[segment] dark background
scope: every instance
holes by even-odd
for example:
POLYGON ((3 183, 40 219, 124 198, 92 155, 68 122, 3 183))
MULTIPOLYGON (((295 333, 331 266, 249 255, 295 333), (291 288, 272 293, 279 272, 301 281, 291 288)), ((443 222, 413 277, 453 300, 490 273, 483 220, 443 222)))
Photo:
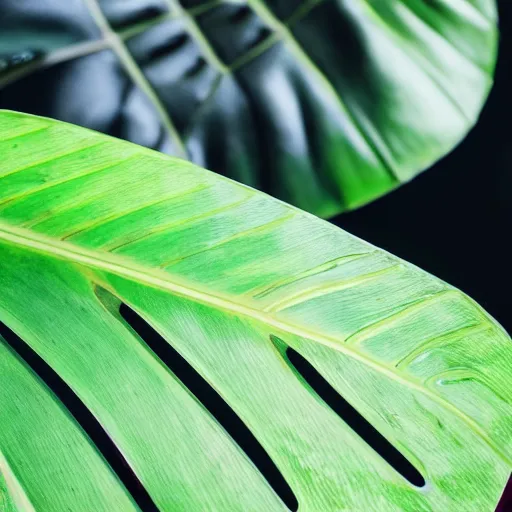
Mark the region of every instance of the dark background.
POLYGON ((512 0, 499 0, 501 40, 494 86, 478 123, 460 145, 447 156, 411 182, 371 204, 353 212, 331 219, 336 225, 416 265, 466 292, 502 324, 508 332, 512 334, 512 314, 508 295, 512 287, 512 245, 511 241, 512 213, 512 150, 511 146, 512 92, 512 0))

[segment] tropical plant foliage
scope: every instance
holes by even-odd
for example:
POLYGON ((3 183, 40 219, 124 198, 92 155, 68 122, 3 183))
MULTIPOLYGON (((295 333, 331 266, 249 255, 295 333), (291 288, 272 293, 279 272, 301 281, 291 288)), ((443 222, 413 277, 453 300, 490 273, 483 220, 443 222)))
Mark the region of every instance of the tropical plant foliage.
POLYGON ((0 55, 4 54, 0 107, 48 116, 102 131, 164 152, 188 158, 202 166, 264 190, 295 205, 326 217, 365 203, 407 181, 451 149, 474 123, 492 81, 496 50, 496 10, 494 0, 311 0, 185 1, 166 0, 3 0, 0 21, 0 55))
POLYGON ((492 511, 507 480, 512 461, 512 344, 500 326, 464 294, 424 272, 322 221, 261 193, 180 160, 74 126, 17 113, 0 113, 0 333, 0 508, 4 511, 127 511, 137 509, 171 511, 231 511, 318 510, 492 511), (212 396, 224 404, 225 412, 209 412, 212 396), (242 426, 247 432, 243 440, 235 437, 242 426))

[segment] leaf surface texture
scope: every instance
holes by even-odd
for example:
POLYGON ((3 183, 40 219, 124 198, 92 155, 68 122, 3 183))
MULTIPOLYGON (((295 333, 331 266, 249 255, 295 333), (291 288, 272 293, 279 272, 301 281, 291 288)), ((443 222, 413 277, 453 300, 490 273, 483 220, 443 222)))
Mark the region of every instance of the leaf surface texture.
POLYGON ((0 501, 6 510, 65 511, 138 510, 141 498, 132 488, 143 489, 156 511, 275 511, 295 508, 253 460, 253 454, 232 437, 229 424, 221 423, 172 367, 178 353, 250 431, 302 511, 366 510, 393 511, 492 511, 507 480, 512 461, 512 343, 501 327, 467 296, 443 282, 321 220, 266 195, 183 161, 68 124, 11 112, 0 113, 0 321, 4 328, 0 340, 0 501), (325 382, 323 387, 344 400, 410 462, 426 484, 414 484, 340 414, 304 370, 309 364, 325 382), (158 335, 140 333, 119 310, 132 311, 158 335), (120 476, 114 458, 131 471, 131 477, 120 476), (58 378, 68 387, 64 400, 58 393, 58 378), (85 412, 95 419, 95 432, 83 420, 85 412), (108 449, 94 435, 113 444, 108 449))
POLYGON ((497 43, 496 8, 494 0, 268 0, 229 1, 119 0, 4 0, 0 29, 0 69, 0 107, 47 116, 102 131, 167 153, 181 156, 324 217, 365 204, 415 176, 453 148, 475 122, 492 83, 497 43))

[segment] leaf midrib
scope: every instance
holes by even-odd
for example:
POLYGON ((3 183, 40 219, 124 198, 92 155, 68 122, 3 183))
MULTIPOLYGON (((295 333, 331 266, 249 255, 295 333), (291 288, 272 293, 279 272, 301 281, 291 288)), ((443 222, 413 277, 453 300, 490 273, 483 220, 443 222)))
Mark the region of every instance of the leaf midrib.
POLYGON ((358 351, 352 346, 344 346, 337 338, 280 320, 269 314, 234 300, 219 293, 213 294, 211 290, 203 289, 167 272, 142 266, 122 256, 86 249, 64 241, 56 241, 49 237, 0 221, 0 240, 36 252, 41 252, 51 256, 109 272, 154 288, 165 290, 194 301, 235 314, 245 316, 282 331, 314 341, 339 352, 368 366, 389 378, 423 394, 457 416, 469 426, 471 430, 481 437, 505 463, 512 466, 512 461, 475 421, 445 399, 418 383, 388 368, 358 351))

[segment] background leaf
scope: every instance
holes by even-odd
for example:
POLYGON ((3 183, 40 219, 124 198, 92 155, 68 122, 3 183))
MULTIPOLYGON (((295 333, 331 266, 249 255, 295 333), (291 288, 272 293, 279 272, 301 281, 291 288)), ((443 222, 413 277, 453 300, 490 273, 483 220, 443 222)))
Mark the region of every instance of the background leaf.
POLYGON ((213 2, 150 0, 125 1, 113 0, 3 0, 0 22, 0 51, 9 59, 32 52, 45 52, 45 56, 18 67, 5 66, 0 106, 49 116, 86 126, 156 149, 192 159, 196 163, 266 191, 289 202, 325 217, 365 203, 407 181, 452 148, 474 123, 491 84, 496 50, 496 16, 494 0, 368 0, 285 1, 213 2))
POLYGON ((493 511, 512 465, 512 343, 501 327, 464 294, 414 267, 314 217, 260 193, 185 162, 51 120, 5 112, 0 115, 0 259, 2 263, 0 307, 2 362, 0 404, 10 414, 0 417, 1 483, 3 501, 15 506, 23 499, 37 510, 110 510, 116 500, 127 510, 141 500, 141 488, 152 505, 162 510, 321 510, 400 510, 493 511), (246 449, 230 435, 230 424, 209 412, 213 393, 252 434, 258 450, 274 464, 281 483, 275 486, 254 459, 255 448, 246 449), (409 463, 397 462, 371 432, 351 426, 359 414, 409 463), (182 374, 196 371, 210 395, 191 390, 182 374), (52 415, 45 424, 35 420, 24 394, 52 415), (123 477, 106 463, 116 462, 134 473, 123 477))

